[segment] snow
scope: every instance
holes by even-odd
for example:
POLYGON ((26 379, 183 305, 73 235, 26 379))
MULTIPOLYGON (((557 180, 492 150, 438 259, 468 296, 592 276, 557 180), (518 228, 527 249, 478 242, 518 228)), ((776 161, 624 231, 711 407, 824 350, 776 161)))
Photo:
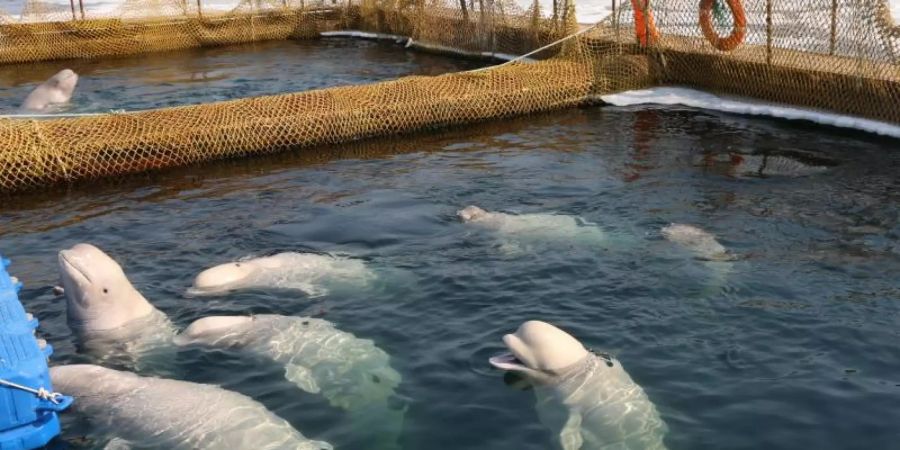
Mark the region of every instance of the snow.
POLYGON ((661 87, 641 90, 628 91, 616 94, 604 95, 600 97, 606 103, 617 106, 650 105, 678 105, 737 114, 774 117, 792 120, 804 120, 831 126, 855 129, 892 137, 900 138, 900 126, 873 120, 784 105, 758 102, 753 100, 734 97, 722 97, 696 90, 676 87, 661 87))

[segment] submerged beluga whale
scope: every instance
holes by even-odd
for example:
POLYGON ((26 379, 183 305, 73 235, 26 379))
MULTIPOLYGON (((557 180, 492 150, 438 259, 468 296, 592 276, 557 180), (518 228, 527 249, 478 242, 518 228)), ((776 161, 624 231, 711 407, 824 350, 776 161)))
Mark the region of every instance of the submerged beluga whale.
POLYGON ((261 287, 295 289, 302 291, 311 296, 318 296, 326 294, 328 285, 338 283, 364 285, 376 277, 361 260, 344 257, 320 254, 287 252, 269 256, 243 260, 219 265, 205 270, 196 276, 192 286, 188 292, 193 295, 202 295, 217 294, 234 290, 261 287))
POLYGON ((309 440, 287 422, 266 409, 263 405, 243 395, 215 386, 161 378, 146 377, 93 365, 68 365, 49 368, 54 388, 78 398, 73 411, 84 415, 92 425, 113 439, 106 448, 148 448, 188 450, 199 449, 266 450, 294 449, 299 450, 329 450, 333 447, 326 442, 309 440))
POLYGON ((171 340, 175 334, 175 328, 165 314, 151 305, 131 283, 118 263, 92 244, 81 243, 58 253, 58 263, 66 301, 69 326, 78 337, 85 349, 103 358, 124 359, 132 362, 148 352, 165 347, 171 347, 171 340))
POLYGON ((389 355, 375 345, 371 340, 358 338, 352 334, 338 330, 329 321, 314 318, 273 315, 213 316, 196 320, 174 339, 179 346, 195 346, 230 349, 264 357, 285 366, 285 378, 306 392, 322 395, 331 405, 351 412, 350 420, 357 429, 387 437, 376 448, 393 448, 400 433, 406 408, 398 399, 395 391, 401 381, 401 375, 391 367, 389 355))
POLYGON ((692 254, 703 263, 710 272, 711 276, 708 287, 714 291, 719 289, 726 284, 728 278, 734 267, 733 262, 738 258, 730 252, 718 241, 714 235, 696 226, 673 223, 662 228, 661 233, 664 238, 678 245, 692 254))
POLYGON ((490 358, 489 363, 499 369, 523 375, 533 386, 537 399, 536 406, 540 421, 557 435, 555 443, 559 449, 570 450, 621 449, 626 450, 663 450, 667 427, 642 388, 633 381, 618 360, 608 355, 591 353, 571 335, 548 323, 537 321, 527 321, 515 333, 505 335, 502 340, 510 352, 490 358))
POLYGON ((53 76, 35 88, 25 99, 20 107, 22 110, 30 112, 45 112, 56 106, 69 102, 71 98, 78 81, 78 75, 73 71, 69 69, 64 69, 53 76))
POLYGON ((595 245, 608 243, 608 236, 598 226, 579 217, 557 214, 534 213, 528 214, 512 214, 497 212, 490 212, 476 206, 471 205, 458 211, 457 215, 463 223, 490 230, 498 234, 504 240, 503 249, 514 253, 520 251, 530 243, 541 242, 563 242, 577 244, 595 245))

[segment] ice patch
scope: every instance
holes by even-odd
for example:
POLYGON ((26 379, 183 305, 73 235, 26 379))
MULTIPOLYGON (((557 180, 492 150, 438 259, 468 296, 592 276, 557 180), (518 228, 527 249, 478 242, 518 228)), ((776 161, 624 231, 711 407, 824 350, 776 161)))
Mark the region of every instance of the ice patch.
POLYGON ((660 87, 599 96, 604 102, 617 106, 646 105, 679 105, 738 114, 766 116, 795 120, 805 120, 832 126, 855 129, 892 137, 900 138, 900 126, 873 120, 790 106, 762 102, 734 97, 727 98, 692 89, 673 87, 660 87))

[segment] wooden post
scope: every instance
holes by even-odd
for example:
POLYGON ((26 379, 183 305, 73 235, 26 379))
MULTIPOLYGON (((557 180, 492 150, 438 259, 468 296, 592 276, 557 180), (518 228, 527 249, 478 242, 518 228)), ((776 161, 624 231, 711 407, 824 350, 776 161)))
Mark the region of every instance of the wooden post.
POLYGON ((463 17, 467 23, 469 19, 468 12, 466 4, 466 0, 459 0, 460 2, 460 6, 462 11, 463 17))
POLYGON ((70 5, 72 14, 72 18, 73 20, 77 20, 77 18, 74 4, 74 0, 70 0, 70 5))
POLYGON ((202 20, 202 9, 201 0, 196 0, 197 5, 198 9, 198 15, 202 20))
POLYGON ((834 55, 836 48, 837 18, 838 0, 832 0, 831 17, 831 22, 830 49, 829 54, 834 55))
POLYGON ((611 0, 612 4, 612 10, 613 24, 615 31, 616 38, 615 40, 616 44, 620 44, 619 20, 617 8, 617 4, 616 0, 611 0))
POLYGON ((767 35, 766 48, 766 63, 770 65, 772 64, 772 0, 766 0, 766 31, 767 35))
POLYGON ((79 0, 79 4, 80 10, 81 19, 83 20, 85 19, 85 15, 83 3, 83 0, 79 0))

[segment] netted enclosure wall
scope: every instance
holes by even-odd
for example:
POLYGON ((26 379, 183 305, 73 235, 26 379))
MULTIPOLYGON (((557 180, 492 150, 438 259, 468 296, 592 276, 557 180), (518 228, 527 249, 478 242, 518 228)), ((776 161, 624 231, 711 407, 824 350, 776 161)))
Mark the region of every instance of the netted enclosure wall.
POLYGON ((352 30, 402 37, 418 49, 484 55, 525 55, 529 57, 485 69, 431 77, 414 76, 386 82, 156 110, 43 120, 16 118, 0 119, 0 190, 13 191, 67 181, 136 172, 214 159, 238 157, 323 144, 338 144, 372 137, 484 121, 595 102, 604 94, 665 84, 676 84, 781 103, 827 110, 900 124, 900 67, 895 53, 900 49, 900 35, 883 0, 687 0, 610 2, 610 14, 598 23, 579 23, 576 4, 563 0, 524 4, 510 0, 358 0, 340 3, 288 0, 244 1, 227 10, 193 0, 126 1, 122 7, 93 13, 74 0, 66 7, 52 7, 30 0, 19 16, 5 15, 0 30, 0 62, 119 55, 269 39, 313 38, 326 31, 352 30))

